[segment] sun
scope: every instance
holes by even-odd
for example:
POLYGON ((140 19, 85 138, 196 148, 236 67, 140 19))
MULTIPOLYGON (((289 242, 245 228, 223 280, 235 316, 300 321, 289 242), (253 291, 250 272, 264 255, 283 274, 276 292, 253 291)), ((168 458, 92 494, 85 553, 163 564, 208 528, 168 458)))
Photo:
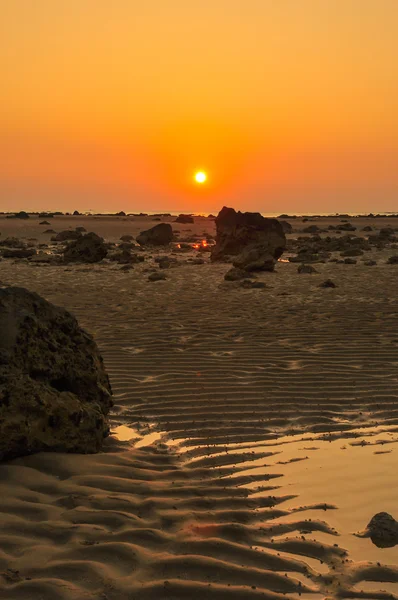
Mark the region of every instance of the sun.
POLYGON ((199 171, 195 173, 194 178, 197 183, 202 184, 206 182, 207 178, 207 174, 203 171, 199 171))

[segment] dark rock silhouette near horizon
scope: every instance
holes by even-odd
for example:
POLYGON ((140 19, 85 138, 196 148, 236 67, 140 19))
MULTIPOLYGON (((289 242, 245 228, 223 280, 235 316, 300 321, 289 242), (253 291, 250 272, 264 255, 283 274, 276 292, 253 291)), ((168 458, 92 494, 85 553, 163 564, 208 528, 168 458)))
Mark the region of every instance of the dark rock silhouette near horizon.
POLYGON ((147 230, 141 232, 136 238, 137 243, 141 245, 168 245, 173 239, 173 233, 172 226, 167 223, 161 223, 147 230))
POLYGON ((53 451, 89 453, 100 451, 104 438, 109 434, 108 413, 113 403, 110 383, 104 367, 102 358, 91 335, 82 329, 75 318, 63 308, 56 307, 38 295, 23 288, 9 287, 0 289, 0 460, 5 460, 41 451, 53 451))
POLYGON ((277 219, 263 217, 260 213, 238 212, 232 208, 224 207, 215 219, 217 233, 216 238, 216 245, 212 248, 211 261, 228 261, 232 260, 235 267, 249 271, 262 270, 273 270, 275 262, 283 253, 286 246, 286 237, 282 226, 277 219))
POLYGON ((63 251, 63 260, 67 263, 71 262, 94 263, 99 262, 107 256, 108 250, 103 238, 92 232, 83 235, 79 234, 79 237, 75 240, 70 242, 63 251))

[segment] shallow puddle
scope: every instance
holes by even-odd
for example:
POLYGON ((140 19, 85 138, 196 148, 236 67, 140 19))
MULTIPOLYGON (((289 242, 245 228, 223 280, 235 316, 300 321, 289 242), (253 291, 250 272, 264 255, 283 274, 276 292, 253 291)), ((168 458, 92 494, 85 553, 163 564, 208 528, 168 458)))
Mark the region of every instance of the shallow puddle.
POLYGON ((118 441, 127 442, 136 442, 132 445, 137 448, 148 446, 157 441, 161 439, 165 432, 159 432, 157 431, 149 432, 143 435, 142 433, 135 429, 124 425, 120 425, 112 430, 111 435, 115 437, 118 441))

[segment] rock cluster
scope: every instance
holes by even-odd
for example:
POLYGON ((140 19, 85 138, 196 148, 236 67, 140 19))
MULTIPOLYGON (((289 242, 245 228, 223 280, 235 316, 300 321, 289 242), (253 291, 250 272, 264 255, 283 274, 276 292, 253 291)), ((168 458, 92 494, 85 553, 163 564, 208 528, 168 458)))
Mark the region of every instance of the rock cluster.
POLYGON ((78 238, 67 245, 63 252, 63 258, 64 262, 74 262, 95 263, 100 261, 106 257, 108 252, 104 239, 92 232, 83 235, 79 234, 78 238))
POLYGON ((275 219, 267 219, 258 213, 238 212, 231 208, 223 207, 215 220, 217 232, 216 239, 216 244, 211 250, 211 261, 228 261, 232 260, 235 267, 246 271, 267 270, 273 270, 275 262, 282 254, 285 248, 286 240, 282 225, 275 219))

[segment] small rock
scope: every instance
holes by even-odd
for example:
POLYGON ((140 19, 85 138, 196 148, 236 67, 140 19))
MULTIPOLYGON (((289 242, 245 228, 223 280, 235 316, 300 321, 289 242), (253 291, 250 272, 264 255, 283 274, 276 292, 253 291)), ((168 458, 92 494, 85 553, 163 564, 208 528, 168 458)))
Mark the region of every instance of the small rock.
POLYGON ((242 281, 241 281, 239 285, 243 288, 247 289, 258 288, 256 289, 261 289, 266 287, 266 285, 264 282, 254 281, 246 279, 242 281))
POLYGON ((393 255, 389 257, 387 261, 387 264, 398 264, 398 255, 393 255))
POLYGON ((191 224, 194 223, 194 218, 190 215, 188 215, 180 214, 175 220, 176 223, 189 224, 187 223, 191 224))
POLYGON ((244 270, 236 267, 232 267, 226 274, 225 272, 224 279, 227 281, 237 281, 251 277, 251 274, 244 270))
POLYGON ((161 271, 154 271, 156 272, 152 272, 148 277, 148 281, 155 282, 153 281, 157 281, 166 280, 167 278, 165 273, 161 271))
POLYGON ((335 288, 337 287, 335 283, 330 279, 328 279, 326 280, 320 284, 319 283, 319 287, 324 288, 335 288))
POLYGON ((317 273, 316 269, 311 265, 307 264, 300 264, 298 268, 298 273, 303 274, 301 273, 308 274, 317 273))
POLYGON ((357 260, 356 260, 352 258, 345 258, 344 260, 344 264, 357 264, 357 260))

